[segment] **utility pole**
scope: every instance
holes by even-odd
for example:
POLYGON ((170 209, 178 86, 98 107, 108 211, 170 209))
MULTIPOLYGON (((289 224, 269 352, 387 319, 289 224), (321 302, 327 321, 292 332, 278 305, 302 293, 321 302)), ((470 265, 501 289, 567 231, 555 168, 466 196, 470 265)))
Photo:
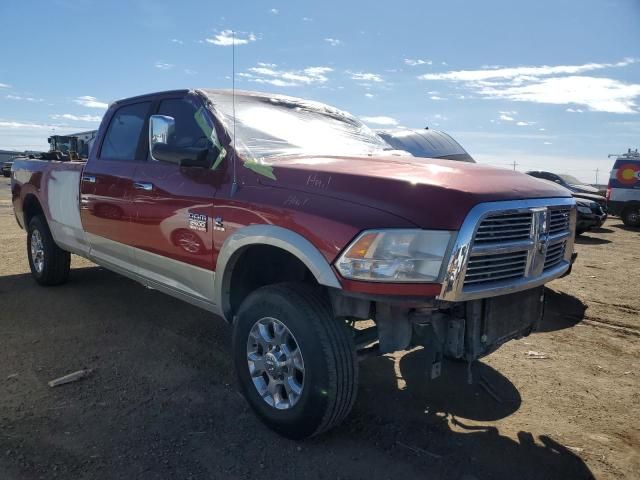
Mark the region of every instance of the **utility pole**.
POLYGON ((516 166, 520 164, 516 163, 515 159, 513 162, 513 168, 514 172, 516 170, 516 166))
POLYGON ((598 185, 599 168, 596 168, 595 172, 596 176, 595 179, 596 177, 596 185, 598 185))

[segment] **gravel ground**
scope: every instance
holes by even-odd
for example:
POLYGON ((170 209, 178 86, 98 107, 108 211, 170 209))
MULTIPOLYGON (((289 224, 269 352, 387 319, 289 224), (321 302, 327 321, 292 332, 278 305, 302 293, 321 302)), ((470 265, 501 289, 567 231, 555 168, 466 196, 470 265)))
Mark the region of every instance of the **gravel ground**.
POLYGON ((25 234, 16 225, 10 206, 8 180, 1 178, 0 185, 0 479, 176 479, 279 477, 338 478, 521 479, 640 478, 640 319, 640 232, 625 229, 617 218, 611 218, 603 229, 586 234, 577 245, 579 256, 572 275, 548 285, 546 315, 541 330, 527 338, 510 343, 474 366, 474 374, 493 394, 479 383, 467 386, 464 365, 447 365, 447 375, 433 382, 426 381, 421 350, 362 362, 359 397, 351 416, 342 426, 319 438, 299 443, 283 439, 263 427, 239 395, 230 359, 228 327, 208 313, 140 285, 75 257, 71 282, 56 288, 39 288, 30 277, 25 250, 25 234), (78 382, 50 389, 47 381, 82 368, 94 369, 92 375, 78 382), (529 358, 531 350, 546 358, 529 358))

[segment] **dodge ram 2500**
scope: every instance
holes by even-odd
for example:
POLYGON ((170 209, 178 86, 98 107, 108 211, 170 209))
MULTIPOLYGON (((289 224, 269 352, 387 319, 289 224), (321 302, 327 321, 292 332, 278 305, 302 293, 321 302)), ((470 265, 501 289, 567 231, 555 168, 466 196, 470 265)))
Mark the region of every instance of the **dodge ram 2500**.
POLYGON ((69 279, 71 253, 83 256, 102 266, 215 313, 233 325, 232 348, 240 389, 253 409, 266 424, 287 437, 301 438, 321 433, 346 418, 356 398, 359 357, 425 346, 428 377, 438 377, 445 358, 473 361, 493 351, 507 341, 533 332, 543 312, 543 285, 570 271, 576 215, 575 203, 566 189, 514 172, 476 164, 443 160, 424 161, 396 151, 350 114, 320 103, 278 95, 201 89, 163 92, 118 101, 108 107, 87 162, 17 159, 12 168, 12 196, 16 220, 27 232, 27 254, 34 279, 42 285, 57 285, 69 279))

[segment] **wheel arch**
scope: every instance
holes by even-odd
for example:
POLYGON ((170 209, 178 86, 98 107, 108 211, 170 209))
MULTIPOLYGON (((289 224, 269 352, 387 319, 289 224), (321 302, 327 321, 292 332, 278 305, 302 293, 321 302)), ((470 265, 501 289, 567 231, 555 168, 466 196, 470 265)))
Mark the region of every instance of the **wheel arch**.
POLYGON ((219 308, 219 312, 227 321, 231 323, 237 307, 232 300, 232 290, 234 274, 238 273, 236 268, 253 247, 265 247, 284 252, 304 266, 311 275, 317 284, 338 289, 342 288, 340 283, 329 263, 316 247, 308 240, 296 232, 280 227, 272 225, 252 225, 239 229, 226 239, 218 255, 214 289, 215 303, 219 308))
POLYGON ((44 216, 47 221, 45 213, 40 201, 37 196, 33 193, 28 193, 24 198, 22 205, 22 217, 23 215, 24 228, 28 230, 29 223, 33 217, 40 214, 44 216))

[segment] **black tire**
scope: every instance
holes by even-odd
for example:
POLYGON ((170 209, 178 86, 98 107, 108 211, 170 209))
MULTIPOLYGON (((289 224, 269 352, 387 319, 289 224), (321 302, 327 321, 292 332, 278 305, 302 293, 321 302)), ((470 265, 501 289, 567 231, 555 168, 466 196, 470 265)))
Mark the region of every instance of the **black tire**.
POLYGON ((43 215, 37 215, 31 219, 28 226, 27 247, 27 254, 32 275, 37 282, 41 285, 48 286, 59 285, 66 282, 69 276, 70 270, 70 253, 59 248, 53 239, 45 218, 43 215), (36 231, 38 232, 42 245, 42 250, 44 254, 41 268, 37 268, 32 253, 32 240, 36 231))
POLYGON ((10 173, 8 172, 3 172, 3 176, 6 178, 9 178, 10 177, 10 173))
POLYGON ((307 285, 283 283, 260 288, 251 293, 241 305, 234 325, 233 336, 233 353, 235 366, 241 390, 251 407, 265 424, 283 436, 294 439, 301 439, 322 433, 340 423, 350 412, 357 394, 358 378, 358 366, 352 333, 345 323, 334 318, 328 300, 321 290, 307 285), (302 390, 296 403, 285 410, 279 410, 267 403, 258 392, 250 374, 247 357, 247 345, 252 327, 259 320, 267 317, 275 318, 287 327, 296 340, 304 361, 304 379, 302 390))
POLYGON ((633 227, 635 228, 640 227, 640 207, 629 207, 625 209, 622 213, 622 220, 624 224, 629 227, 633 227))
POLYGON ((580 236, 584 234, 586 230, 582 229, 578 229, 580 230, 576 230, 576 233, 575 231, 576 236, 580 236))

